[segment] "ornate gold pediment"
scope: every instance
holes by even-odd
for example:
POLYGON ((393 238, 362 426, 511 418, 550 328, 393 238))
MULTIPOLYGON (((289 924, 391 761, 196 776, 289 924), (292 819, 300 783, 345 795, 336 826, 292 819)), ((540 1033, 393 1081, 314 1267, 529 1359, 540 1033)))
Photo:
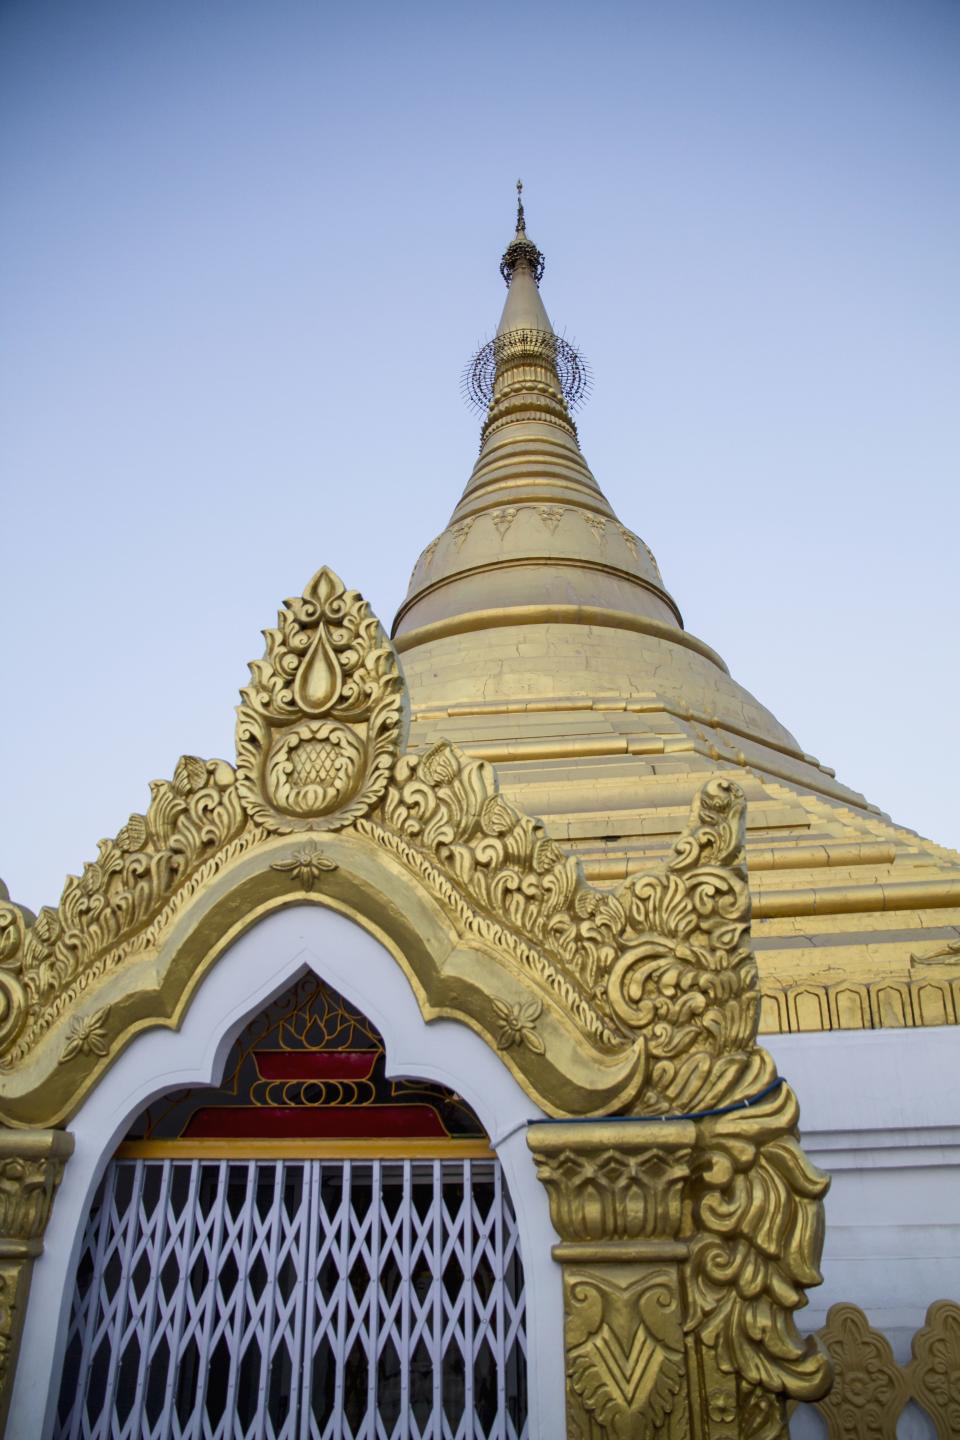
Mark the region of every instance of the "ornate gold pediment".
POLYGON ((299 597, 287 601, 243 692, 237 727, 237 764, 182 757, 170 782, 155 782, 146 814, 136 814, 36 920, 8 901, 0 911, 0 1119, 12 1125, 62 1123, 133 1034, 148 1024, 176 1024, 208 963, 245 927, 273 908, 297 901, 331 904, 379 933, 403 964, 427 1015, 455 1015, 484 1036, 538 1102, 552 1114, 628 1113, 656 1115, 717 1107, 757 1091, 774 1076, 771 1062, 755 1046, 758 995, 756 967, 749 945, 749 903, 743 849, 743 795, 734 783, 719 775, 700 791, 686 832, 662 872, 634 876, 613 892, 588 885, 577 862, 499 791, 493 770, 442 742, 422 754, 406 751, 405 690, 398 658, 364 599, 322 569, 299 597))
POLYGON ((4 897, 0 903, 0 1121, 12 1128, 62 1125, 135 1034, 152 1025, 177 1026, 201 977, 237 936, 271 911, 297 903, 331 906, 378 936, 403 967, 426 1019, 449 1015, 479 1032, 558 1127, 538 1124, 529 1131, 563 1242, 555 1251, 566 1267, 568 1384, 574 1433, 684 1435, 697 1385, 711 1397, 705 1437, 733 1406, 751 1435, 779 1422, 782 1395, 820 1395, 829 1377, 825 1359, 796 1335, 792 1314, 817 1276, 825 1179, 809 1166, 796 1138, 797 1102, 756 1042, 759 992, 750 940, 742 791, 720 773, 696 797, 688 826, 664 866, 606 891, 587 884, 578 862, 500 792, 491 767, 442 742, 421 753, 407 750, 405 688, 397 656, 363 598, 322 569, 300 597, 287 601, 240 698, 236 764, 182 757, 171 780, 153 784, 150 801, 36 919, 4 897), (688 1396, 683 1377, 692 1364, 700 1377, 688 1396))

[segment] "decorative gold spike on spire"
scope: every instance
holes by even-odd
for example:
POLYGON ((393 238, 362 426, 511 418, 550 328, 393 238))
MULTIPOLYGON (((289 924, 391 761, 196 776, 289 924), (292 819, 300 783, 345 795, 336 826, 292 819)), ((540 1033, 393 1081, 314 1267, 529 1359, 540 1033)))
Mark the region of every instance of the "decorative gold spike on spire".
POLYGON ((508 247, 501 260, 500 269, 506 284, 510 287, 515 271, 521 268, 529 270, 538 285, 544 272, 545 262, 543 254, 527 237, 525 226, 525 214, 522 198, 523 184, 522 180, 517 180, 517 213, 515 237, 508 247))

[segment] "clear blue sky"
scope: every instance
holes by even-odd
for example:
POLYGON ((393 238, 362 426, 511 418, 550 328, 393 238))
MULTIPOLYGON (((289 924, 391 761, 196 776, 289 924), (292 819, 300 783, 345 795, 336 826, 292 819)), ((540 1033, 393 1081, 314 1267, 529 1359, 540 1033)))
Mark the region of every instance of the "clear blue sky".
POLYGON ((184 752, 231 757, 234 697, 280 600, 329 562, 390 622, 419 551, 445 523, 475 458, 478 423, 458 398, 458 375, 470 351, 493 331, 504 292, 496 264, 511 230, 514 179, 524 176, 530 234, 548 255, 543 295, 555 325, 579 341, 595 368, 595 395, 579 420, 585 455, 622 518, 651 544, 688 623, 810 750, 905 825, 960 845, 958 602, 958 393, 960 378, 960 5, 943 0, 571 4, 351 4, 225 0, 5 0, 0 7, 0 424, 2 428, 4 680, 0 873, 24 904, 55 902, 66 870, 77 871, 184 752))

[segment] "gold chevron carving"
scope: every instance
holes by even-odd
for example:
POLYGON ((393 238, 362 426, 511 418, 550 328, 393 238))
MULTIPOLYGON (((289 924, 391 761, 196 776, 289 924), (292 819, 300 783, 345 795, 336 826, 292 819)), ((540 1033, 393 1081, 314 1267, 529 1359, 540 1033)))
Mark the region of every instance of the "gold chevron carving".
POLYGON ((630 1268, 622 1266, 585 1271, 571 1266, 566 1271, 567 1322, 566 1339, 571 1411, 574 1424, 581 1423, 577 1411, 606 1433, 654 1440, 668 1421, 682 1387, 684 1362, 683 1341, 676 1278, 669 1270, 647 1270, 640 1279, 626 1279, 630 1268))

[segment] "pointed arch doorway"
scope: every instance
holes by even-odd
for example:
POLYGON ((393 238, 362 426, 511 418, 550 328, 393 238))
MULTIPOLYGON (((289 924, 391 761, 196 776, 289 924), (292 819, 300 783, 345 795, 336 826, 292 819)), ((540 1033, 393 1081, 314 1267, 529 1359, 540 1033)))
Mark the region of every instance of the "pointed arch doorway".
MULTIPOLYGON (((425 1023, 396 961, 366 932, 332 911, 298 906, 265 919, 227 951, 198 992, 180 1034, 153 1031, 139 1038, 76 1117, 75 1179, 47 1245, 47 1288, 56 1292, 58 1266, 70 1305, 26 1340, 27 1371, 18 1378, 17 1435, 342 1437, 515 1436, 540 1433, 562 1372, 559 1284, 543 1242, 546 1206, 523 1137, 532 1106, 486 1045, 453 1021, 425 1023), (344 998, 341 1018, 360 1023, 323 1065, 342 1072, 325 1080, 294 1075, 293 1052, 256 1057, 256 1033, 294 997, 344 998), (313 1086, 301 1100, 302 1133, 269 1144, 234 1062, 245 1047, 258 1099, 294 1099, 297 1085, 313 1086), (317 1087, 330 1081, 361 1106, 324 1107, 317 1087), (524 1356, 524 1318, 544 1320, 524 1356), (37 1384, 45 1369, 50 1400, 41 1420, 37 1384), (196 1085, 222 1075, 220 1090, 197 1093, 196 1085)), ((294 1129, 288 1104, 280 1128, 294 1129)))

